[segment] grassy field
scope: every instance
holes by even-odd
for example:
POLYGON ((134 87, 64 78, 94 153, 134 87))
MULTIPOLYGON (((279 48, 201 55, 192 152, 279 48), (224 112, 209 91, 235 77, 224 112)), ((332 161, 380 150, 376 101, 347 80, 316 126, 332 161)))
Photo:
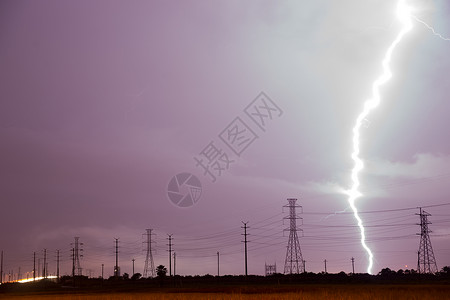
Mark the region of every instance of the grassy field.
POLYGON ((74 300, 130 300, 134 299, 139 300, 149 299, 174 300, 214 299, 247 300, 267 300, 284 299, 288 300, 301 299, 307 300, 318 299, 337 299, 341 300, 354 299, 368 300, 379 299, 387 299, 391 300, 404 299, 421 300, 450 299, 450 286, 446 285, 426 285, 388 286, 375 286, 377 285, 363 286, 343 285, 341 286, 310 286, 298 287, 296 292, 278 292, 274 289, 261 293, 256 290, 240 292, 236 291, 229 293, 164 293, 118 293, 114 294, 110 293, 71 294, 45 295, 0 295, 0 299, 24 299, 49 300, 53 299, 74 300))

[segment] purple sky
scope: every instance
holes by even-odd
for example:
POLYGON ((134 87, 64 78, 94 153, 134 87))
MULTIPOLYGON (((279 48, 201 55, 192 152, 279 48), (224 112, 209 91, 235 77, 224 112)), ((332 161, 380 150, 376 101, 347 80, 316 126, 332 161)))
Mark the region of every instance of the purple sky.
MULTIPOLYGON (((62 275, 71 273, 70 244, 77 235, 84 244, 82 267, 99 277, 102 262, 105 266, 105 275, 112 275, 114 260, 113 238, 120 238, 120 264, 123 272, 131 273, 131 259, 136 258, 136 272, 142 272, 145 258, 141 237, 147 227, 155 229, 155 264, 168 265, 166 233, 173 234, 179 274, 216 274, 216 251, 221 253, 221 274, 244 274, 241 221, 249 221, 249 274, 264 274, 264 263, 277 263, 277 272, 283 272, 288 233, 284 234, 287 198, 295 197, 303 208, 303 236, 300 241, 307 271, 322 272, 325 258, 329 272, 351 271, 350 257, 355 257, 356 272, 365 272, 367 261, 352 214, 326 215, 348 208, 343 190, 350 186, 351 129, 365 99, 370 96, 372 82, 381 72, 381 58, 400 29, 396 17, 394 0, 294 1, 4 1, 0 3, 0 125, 0 250, 4 251, 6 272, 31 272, 33 251, 42 259, 44 247, 49 251, 50 273, 55 273, 55 250, 62 250, 62 275), (241 117, 260 136, 238 157, 229 152, 235 162, 213 184, 192 159, 212 141, 225 148, 218 135, 235 117, 241 117), (202 181, 203 193, 197 204, 189 208, 178 208, 167 199, 167 183, 179 172, 191 172, 202 181), (264 133, 247 119, 243 109, 263 90, 284 112, 272 120, 264 133)), ((415 207, 449 203, 450 145, 447 135, 450 87, 448 50, 450 42, 439 39, 418 22, 393 55, 393 77, 382 91, 383 103, 370 115, 362 134, 362 155, 367 164, 361 178, 364 195, 356 204, 363 211, 385 211, 363 214, 369 245, 375 253, 373 273, 385 268, 416 268, 420 229, 415 207)), ((450 264, 450 205, 425 208, 431 215, 432 243, 439 268, 450 264)), ((445 36, 450 36, 450 5, 445 0, 425 1, 413 0, 416 15, 445 36)))

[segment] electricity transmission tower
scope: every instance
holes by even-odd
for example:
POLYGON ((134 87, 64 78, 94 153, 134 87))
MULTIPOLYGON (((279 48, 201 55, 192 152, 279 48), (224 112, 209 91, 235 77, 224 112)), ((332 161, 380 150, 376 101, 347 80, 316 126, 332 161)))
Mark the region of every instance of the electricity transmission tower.
POLYGON ((276 274, 276 263, 273 264, 273 265, 265 263, 265 276, 269 276, 275 274, 276 274))
POLYGON ((147 239, 145 242, 147 247, 146 252, 146 258, 144 268, 143 277, 155 277, 155 268, 152 253, 152 229, 146 229, 146 235, 147 239))
POLYGON ((82 270, 80 262, 80 257, 83 257, 82 253, 83 249, 80 247, 84 244, 79 242, 79 237, 74 237, 74 243, 71 244, 73 245, 72 252, 72 276, 82 276, 82 270))
POLYGON ((417 269, 419 273, 434 273, 438 272, 438 270, 430 239, 429 234, 431 232, 428 228, 428 224, 432 223, 428 221, 427 217, 432 215, 425 211, 420 208, 420 213, 415 215, 420 215, 420 222, 421 230, 420 237, 421 235, 418 254, 418 264, 417 269))
POLYGON ((297 216, 296 211, 296 207, 302 207, 296 204, 297 199, 293 198, 286 199, 290 204, 283 206, 289 208, 289 216, 284 218, 289 220, 290 224, 289 229, 284 229, 289 231, 289 238, 287 248, 284 270, 284 274, 291 274, 295 273, 297 274, 301 273, 305 271, 305 262, 303 259, 298 238, 297 231, 302 230, 297 228, 296 220, 301 218, 297 216))

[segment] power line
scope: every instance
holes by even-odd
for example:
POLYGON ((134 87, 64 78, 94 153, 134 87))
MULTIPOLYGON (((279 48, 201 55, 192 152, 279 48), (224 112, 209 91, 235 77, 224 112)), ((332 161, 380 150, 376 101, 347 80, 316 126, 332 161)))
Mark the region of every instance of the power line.
MULTIPOLYGON (((387 212, 405 211, 410 210, 415 210, 418 208, 416 207, 409 207, 405 208, 389 209, 384 210, 364 211, 357 212, 360 214, 384 213, 387 212)), ((439 204, 436 204, 424 206, 422 206, 422 208, 426 208, 437 207, 446 206, 450 205, 450 203, 443 203, 439 204)), ((303 212, 303 214, 308 215, 327 215, 334 214, 336 213, 331 213, 311 212, 303 212)), ((343 215, 353 215, 353 212, 340 212, 336 214, 343 215)))

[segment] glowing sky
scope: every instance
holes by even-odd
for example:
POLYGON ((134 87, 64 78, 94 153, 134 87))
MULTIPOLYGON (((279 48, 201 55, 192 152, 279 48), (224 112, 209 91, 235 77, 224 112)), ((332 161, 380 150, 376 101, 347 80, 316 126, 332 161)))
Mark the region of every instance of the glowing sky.
MULTIPOLYGON (((120 237, 122 271, 131 273, 131 259, 136 258, 136 269, 141 272, 146 252, 141 251, 145 228, 153 228, 156 234, 155 264, 167 265, 166 233, 173 234, 178 274, 216 273, 216 251, 221 251, 221 274, 242 274, 244 270, 241 221, 249 221, 249 274, 264 274, 264 263, 276 262, 279 273, 283 270, 288 222, 282 223, 282 206, 293 196, 304 209, 301 244, 307 271, 322 272, 324 258, 329 272, 351 271, 350 257, 355 257, 356 272, 366 271, 367 257, 359 242, 358 229, 350 212, 325 218, 331 212, 344 210, 348 205, 342 190, 350 186, 351 129, 365 99, 370 96, 372 82, 381 72, 381 59, 400 28, 395 15, 396 1, 360 0, 291 1, 1 1, 0 6, 0 250, 4 250, 6 270, 31 270, 33 250, 41 256, 45 247, 50 253, 50 272, 55 272, 54 250, 62 249, 62 274, 70 272, 70 244, 77 235, 85 245, 82 266, 99 276, 101 263, 105 263, 105 274, 112 275, 114 260, 113 237, 120 237), (195 165, 193 158, 235 118, 244 115, 243 109, 263 90, 284 112, 267 128, 214 184, 195 165), (204 187, 199 204, 185 210, 170 204, 165 193, 171 176, 183 171, 197 175, 204 187)), ((375 256, 373 273, 385 268, 416 268, 418 243, 417 209, 396 210, 450 202, 450 143, 447 137, 450 83, 449 43, 433 36, 426 27, 417 22, 393 57, 393 79, 381 90, 384 101, 364 124, 360 155, 367 161, 361 179, 363 197, 357 201, 361 211, 395 210, 361 214, 367 227, 367 240, 375 256)), ((450 264, 450 205, 425 208, 431 215, 432 241, 439 269, 450 264)), ((446 1, 413 1, 415 14, 445 36, 450 36, 450 4, 446 1)))

